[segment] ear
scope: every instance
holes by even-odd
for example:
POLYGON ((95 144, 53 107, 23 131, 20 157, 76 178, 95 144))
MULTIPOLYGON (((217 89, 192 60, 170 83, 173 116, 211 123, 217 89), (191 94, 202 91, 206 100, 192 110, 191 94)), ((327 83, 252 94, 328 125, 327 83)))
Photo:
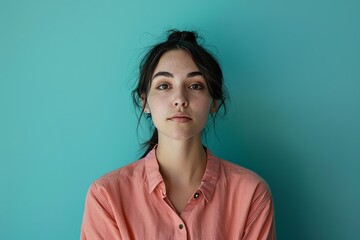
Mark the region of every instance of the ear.
POLYGON ((211 106, 210 111, 210 113, 215 113, 218 109, 218 100, 214 99, 211 106))
POLYGON ((142 108, 145 113, 150 113, 150 110, 146 100, 146 96, 143 92, 140 97, 141 99, 142 104, 142 108))

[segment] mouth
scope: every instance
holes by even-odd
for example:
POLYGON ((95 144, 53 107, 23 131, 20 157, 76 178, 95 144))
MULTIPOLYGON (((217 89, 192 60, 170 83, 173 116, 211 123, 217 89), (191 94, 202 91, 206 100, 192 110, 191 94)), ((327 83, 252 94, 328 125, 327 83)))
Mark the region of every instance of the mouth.
POLYGON ((177 113, 172 116, 167 119, 174 122, 182 123, 185 123, 190 121, 192 120, 188 115, 181 113, 177 113))
POLYGON ((168 118, 168 120, 179 123, 185 123, 191 121, 192 119, 188 117, 183 117, 179 116, 181 117, 174 117, 168 118))

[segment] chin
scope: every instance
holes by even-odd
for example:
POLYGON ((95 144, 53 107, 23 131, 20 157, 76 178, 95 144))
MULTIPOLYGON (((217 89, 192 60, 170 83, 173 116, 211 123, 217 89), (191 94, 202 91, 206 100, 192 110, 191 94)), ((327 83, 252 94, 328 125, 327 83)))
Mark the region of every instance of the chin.
POLYGON ((166 134, 166 133, 162 135, 165 135, 165 138, 170 139, 181 141, 184 141, 199 138, 201 139, 201 131, 199 132, 193 133, 195 132, 186 132, 182 131, 176 132, 177 131, 173 131, 171 132, 166 134))

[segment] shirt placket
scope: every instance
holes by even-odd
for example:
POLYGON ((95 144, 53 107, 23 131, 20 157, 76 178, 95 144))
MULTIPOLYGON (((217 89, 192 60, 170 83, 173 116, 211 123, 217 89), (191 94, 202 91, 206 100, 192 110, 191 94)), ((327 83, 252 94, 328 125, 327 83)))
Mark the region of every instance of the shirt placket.
POLYGON ((188 239, 188 232, 186 224, 183 220, 177 213, 173 205, 168 197, 167 198, 165 187, 163 184, 160 184, 160 192, 162 199, 170 212, 171 217, 172 215, 173 224, 175 228, 175 234, 174 239, 178 240, 183 239, 185 240, 188 239))
POLYGON ((190 200, 186 205, 180 215, 180 217, 177 213, 176 210, 168 197, 167 198, 165 187, 161 185, 160 190, 163 200, 171 212, 172 217, 173 215, 173 220, 175 224, 176 230, 176 237, 173 239, 188 239, 189 235, 188 232, 188 228, 192 226, 188 226, 187 221, 190 214, 193 209, 198 202, 202 197, 202 192, 199 190, 196 191, 190 200))

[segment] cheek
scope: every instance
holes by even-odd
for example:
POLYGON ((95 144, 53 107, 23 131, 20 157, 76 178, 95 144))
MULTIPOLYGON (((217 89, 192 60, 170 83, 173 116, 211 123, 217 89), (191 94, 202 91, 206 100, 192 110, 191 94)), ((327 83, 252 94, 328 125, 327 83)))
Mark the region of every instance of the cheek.
POLYGON ((202 98, 200 99, 196 100, 198 101, 193 101, 193 105, 197 110, 198 111, 209 113, 210 111, 210 110, 212 103, 212 99, 206 98, 202 98))
POLYGON ((159 117, 163 115, 166 108, 166 99, 156 96, 149 96, 148 99, 148 107, 153 118, 153 119, 159 117))

